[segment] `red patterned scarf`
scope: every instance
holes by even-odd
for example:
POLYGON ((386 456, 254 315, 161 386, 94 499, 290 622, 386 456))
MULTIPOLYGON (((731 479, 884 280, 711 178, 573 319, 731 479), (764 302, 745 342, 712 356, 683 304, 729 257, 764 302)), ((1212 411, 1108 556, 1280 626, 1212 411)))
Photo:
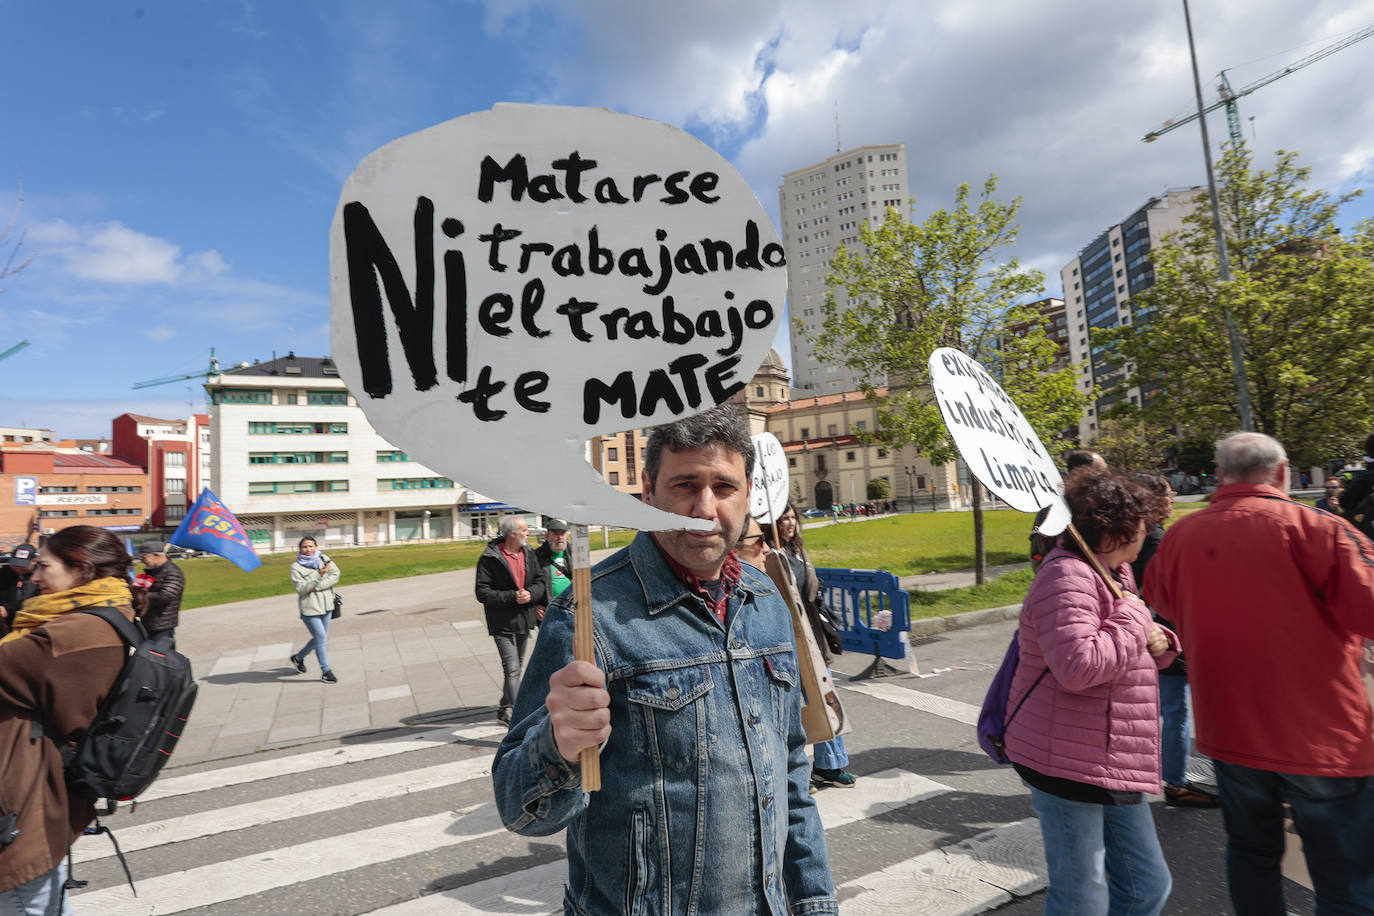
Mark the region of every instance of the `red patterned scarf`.
POLYGON ((733 550, 726 554, 722 567, 718 593, 714 595, 703 585, 703 581, 672 558, 654 538, 654 543, 670 569, 693 593, 701 597, 706 605, 719 620, 724 624, 727 610, 729 597, 742 576, 742 564, 733 550))

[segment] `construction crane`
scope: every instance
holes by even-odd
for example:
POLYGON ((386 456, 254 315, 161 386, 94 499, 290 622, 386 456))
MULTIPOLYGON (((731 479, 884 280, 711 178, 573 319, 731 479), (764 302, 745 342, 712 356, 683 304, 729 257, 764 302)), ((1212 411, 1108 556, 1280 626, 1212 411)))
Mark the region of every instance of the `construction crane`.
MULTIPOLYGON (((208 368, 200 371, 138 382, 133 385, 133 389, 139 389, 163 385, 195 378, 213 378, 225 373, 220 367, 219 362, 215 355, 215 349, 211 348, 208 368)), ((240 363, 234 368, 243 368, 249 365, 246 361, 240 363)))
POLYGON ((7 349, 0 354, 0 360, 3 360, 11 356, 30 345, 29 340, 21 340, 19 343, 7 349))
POLYGON ((1203 109, 1201 113, 1194 112, 1178 120, 1170 120, 1158 129, 1150 131, 1142 138, 1143 142, 1152 142, 1164 134, 1192 122, 1200 116, 1224 107, 1226 111, 1230 140, 1233 146, 1239 146, 1243 139, 1237 100, 1263 87, 1374 35, 1374 26, 1367 26, 1348 35, 1344 38, 1259 79, 1237 90, 1232 91, 1225 69, 1220 73, 1218 91, 1220 97, 1218 101, 1203 109))

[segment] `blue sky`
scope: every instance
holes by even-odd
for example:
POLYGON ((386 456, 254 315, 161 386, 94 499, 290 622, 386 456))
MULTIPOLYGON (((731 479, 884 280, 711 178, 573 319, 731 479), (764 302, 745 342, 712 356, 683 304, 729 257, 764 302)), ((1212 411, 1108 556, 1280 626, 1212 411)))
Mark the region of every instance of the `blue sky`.
MULTIPOLYGON (((999 173, 1005 194, 1023 196, 1021 259, 1047 273, 1046 293, 1059 295, 1058 268, 1101 230, 1162 189, 1202 181, 1197 134, 1191 127, 1146 146, 1139 136, 1189 107, 1192 92, 1178 4, 1115 5, 1073 0, 719 2, 519 0, 508 2, 204 2, 84 3, 1 0, 0 213, 9 218, 21 180, 24 200, 0 263, 21 235, 28 268, 0 284, 1 349, 26 338, 32 346, 0 363, 0 425, 49 426, 65 437, 108 436, 110 419, 126 410, 173 417, 204 408, 201 388, 190 382, 134 391, 133 382, 203 369, 213 346, 224 363, 328 351, 328 229, 343 181, 363 156, 395 138, 504 100, 603 106, 682 125, 734 161, 775 219, 780 176, 835 152, 837 108, 843 146, 905 141, 918 211, 946 204, 956 184, 999 173)), ((1373 39, 1259 91, 1242 102, 1242 117, 1261 151, 1297 148, 1324 188, 1346 190, 1369 185, 1374 162, 1373 39)), ((1226 66, 1238 87, 1374 20, 1374 2, 1196 0, 1193 13, 1204 77, 1226 66)), ((1346 222, 1374 213, 1365 199, 1352 207, 1346 222)))

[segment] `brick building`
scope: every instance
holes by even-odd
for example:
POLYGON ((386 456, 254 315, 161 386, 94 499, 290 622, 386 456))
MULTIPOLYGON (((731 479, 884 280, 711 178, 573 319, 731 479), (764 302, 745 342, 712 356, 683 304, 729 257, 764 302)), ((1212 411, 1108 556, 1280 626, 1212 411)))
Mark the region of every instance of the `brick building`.
POLYGON ((72 525, 93 525, 119 532, 138 531, 146 525, 149 517, 148 478, 141 467, 114 457, 30 446, 0 449, 0 514, 0 549, 8 549, 19 543, 39 543, 42 536, 72 525))
POLYGON ((112 421, 112 455, 144 469, 148 477, 150 515, 154 526, 176 527, 185 516, 188 506, 209 482, 211 450, 210 420, 208 414, 196 414, 187 419, 159 419, 126 412, 112 421))

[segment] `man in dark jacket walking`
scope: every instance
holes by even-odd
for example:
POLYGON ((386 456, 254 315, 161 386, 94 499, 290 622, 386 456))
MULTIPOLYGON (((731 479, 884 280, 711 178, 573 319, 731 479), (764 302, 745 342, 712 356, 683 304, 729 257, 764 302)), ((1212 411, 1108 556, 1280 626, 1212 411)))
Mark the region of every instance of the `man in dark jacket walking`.
POLYGON ((15 546, 6 565, 0 568, 0 636, 8 631, 11 622, 25 600, 38 594, 38 586, 32 582, 32 564, 37 552, 33 546, 26 543, 15 546))
POLYGON ((475 592, 477 600, 483 605, 489 634, 494 638, 501 660, 504 678, 503 689, 499 702, 498 721, 508 725, 517 692, 529 634, 536 622, 536 608, 546 605, 550 599, 547 581, 534 550, 528 546, 529 524, 524 518, 512 515, 501 518, 498 537, 491 541, 479 559, 476 572, 475 592))
POLYGON ((166 545, 161 542, 145 542, 139 546, 140 559, 146 574, 152 577, 154 583, 149 587, 147 608, 140 618, 150 637, 166 632, 170 635, 179 622, 179 611, 185 584, 184 572, 166 555, 166 545))

